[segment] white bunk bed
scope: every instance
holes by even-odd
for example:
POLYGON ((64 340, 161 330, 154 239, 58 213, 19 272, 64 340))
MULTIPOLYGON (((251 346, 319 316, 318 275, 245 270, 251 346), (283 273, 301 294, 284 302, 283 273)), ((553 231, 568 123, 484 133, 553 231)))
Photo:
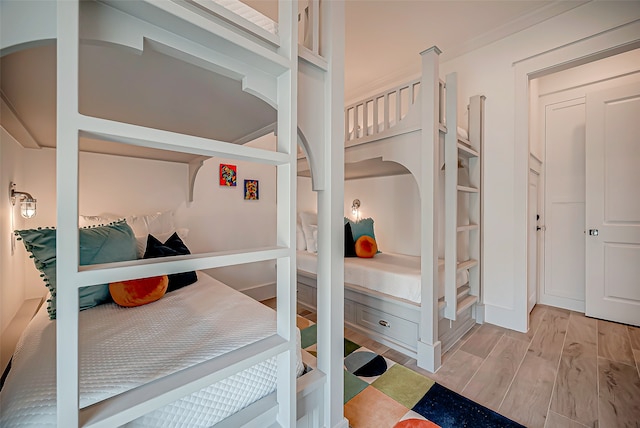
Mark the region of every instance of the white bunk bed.
MULTIPOLYGON (((353 329, 418 360, 418 365, 433 372, 439 368, 441 356, 477 322, 483 322, 480 279, 481 217, 481 164, 484 97, 474 95, 469 102, 469 124, 467 129, 458 127, 457 113, 458 105, 455 73, 448 75, 444 83, 438 76, 438 48, 434 47, 422 53, 423 67, 421 78, 399 85, 347 106, 345 110, 345 178, 356 178, 391 175, 410 172, 417 181, 422 201, 421 257, 392 254, 378 254, 372 259, 345 258, 345 323, 353 329), (459 164, 469 171, 469 183, 458 183, 458 168, 459 164), (444 183, 438 182, 444 168, 444 183), (445 242, 438 244, 439 231, 445 242), (438 214, 446 216, 444 220, 438 221, 438 214)), ((299 303, 311 309, 315 309, 315 258, 307 253, 298 256, 298 275, 299 303)), ((304 177, 306 159, 299 158, 299 170, 304 177)))
MULTIPOLYGON (((320 176, 331 176, 335 162, 331 158, 324 160, 322 148, 336 136, 330 132, 337 119, 331 110, 342 105, 340 73, 343 52, 341 31, 320 31, 344 23, 343 6, 310 0, 302 5, 285 0, 279 2, 279 23, 255 23, 256 12, 241 3, 228 0, 123 1, 99 1, 31 2, 8 1, 0 3, 3 32, 1 56, 55 41, 57 62, 56 151, 57 172, 56 321, 49 323, 42 307, 25 330, 19 353, 49 359, 33 372, 22 356, 18 356, 2 393, 4 402, 15 404, 23 377, 30 374, 35 389, 44 376, 47 384, 38 400, 46 401, 49 420, 31 420, 33 426, 117 426, 140 422, 153 427, 158 416, 169 426, 182 426, 194 416, 216 426, 347 427, 342 414, 342 357, 342 349, 327 338, 343 331, 332 311, 342 318, 342 308, 332 302, 341 298, 341 289, 334 293, 330 286, 334 270, 341 272, 341 260, 330 255, 321 275, 327 279, 320 293, 326 297, 318 324, 319 364, 298 378, 299 350, 295 325, 295 222, 295 174, 296 148, 303 124, 296 117, 325 105, 320 135, 307 135, 315 140, 305 148, 322 162, 323 170, 313 171, 320 176), (189 201, 192 197, 194 179, 203 160, 215 156, 262 163, 277 166, 277 241, 274 247, 79 266, 78 150, 189 163, 189 201), (278 136, 276 152, 243 146, 247 139, 221 140, 86 114, 79 109, 79 69, 83 46, 109 46, 131 52, 155 51, 243 83, 241 88, 277 110, 277 124, 252 133, 251 137, 275 128, 278 136), (258 315, 244 324, 265 327, 258 332, 236 330, 238 339, 214 348, 198 351, 194 354, 159 356, 152 364, 163 369, 111 389, 91 383, 81 363, 87 355, 93 355, 103 366, 91 374, 108 379, 120 351, 127 362, 140 357, 125 341, 113 352, 100 353, 99 345, 86 339, 105 319, 114 321, 112 342, 122 339, 116 321, 123 310, 107 304, 78 313, 78 289, 85 286, 269 260, 277 262, 277 309, 276 314, 201 273, 198 282, 134 313, 148 323, 172 313, 184 321, 185 313, 201 315, 211 322, 234 319, 219 308, 205 304, 208 294, 258 315), (267 366, 268 381, 254 397, 230 405, 224 386, 253 369, 267 366), (181 406, 199 394, 207 394, 209 402, 222 402, 227 409, 216 417, 214 406, 181 406), (172 422, 164 418, 173 402, 180 413, 172 422), (298 103, 298 84, 311 94, 298 103), (316 86, 303 74, 312 67, 316 86), (297 32, 301 15, 309 29, 297 32), (31 340, 32 334, 46 338, 41 344, 31 340), (296 33, 303 36, 303 46, 298 46, 296 33), (181 315, 172 305, 185 306, 181 315)), ((3 110, 10 114, 3 126, 29 136, 3 95, 3 110)), ((330 254, 332 242, 320 244, 330 254)), ((318 205, 331 207, 331 199, 318 205)))

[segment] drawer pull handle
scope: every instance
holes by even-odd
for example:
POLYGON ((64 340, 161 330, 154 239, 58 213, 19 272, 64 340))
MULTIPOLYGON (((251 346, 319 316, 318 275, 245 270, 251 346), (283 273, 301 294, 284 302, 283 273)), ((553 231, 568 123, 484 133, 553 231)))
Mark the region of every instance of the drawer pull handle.
POLYGON ((379 324, 382 326, 386 327, 390 327, 390 323, 384 320, 379 320, 379 324))

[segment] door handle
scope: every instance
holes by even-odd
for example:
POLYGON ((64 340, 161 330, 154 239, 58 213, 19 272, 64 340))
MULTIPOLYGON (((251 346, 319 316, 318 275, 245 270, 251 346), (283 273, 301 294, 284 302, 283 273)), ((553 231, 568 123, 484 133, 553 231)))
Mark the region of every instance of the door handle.
POLYGON ((541 231, 546 231, 546 226, 536 226, 536 231, 538 231, 543 230, 541 231))
POLYGON ((589 236, 598 236, 599 233, 598 229, 589 229, 589 236))

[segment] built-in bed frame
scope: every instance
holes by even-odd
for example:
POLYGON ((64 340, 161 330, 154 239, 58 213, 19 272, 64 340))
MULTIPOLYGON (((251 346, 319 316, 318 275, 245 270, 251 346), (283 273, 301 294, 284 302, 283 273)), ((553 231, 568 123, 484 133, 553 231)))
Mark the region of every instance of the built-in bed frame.
MULTIPOLYGON (((144 1, 77 1, 45 2, 2 1, 2 37, 0 54, 4 55, 48 43, 57 43, 57 283, 57 425, 61 427, 90 426, 118 426, 274 356, 278 360, 277 391, 222 422, 220 426, 347 427, 342 411, 342 344, 329 338, 342 335, 342 289, 333 280, 341 275, 341 255, 331 256, 342 246, 329 233, 332 223, 342 223, 340 182, 328 180, 320 186, 326 196, 318 202, 322 212, 322 231, 319 245, 326 255, 319 280, 318 355, 316 368, 296 380, 295 373, 295 231, 296 206, 295 179, 296 146, 299 140, 320 167, 313 172, 320 177, 332 177, 342 170, 342 153, 323 149, 333 140, 340 140, 342 125, 343 87, 342 83, 344 20, 343 5, 333 2, 310 1, 302 14, 308 17, 309 31, 302 31, 305 43, 298 47, 298 3, 280 0, 277 34, 209 0, 144 1), (264 163, 277 166, 277 242, 276 247, 183 256, 172 260, 162 259, 78 267, 78 151, 81 138, 99 142, 91 151, 99 151, 100 140, 136 147, 136 156, 153 159, 158 149, 182 155, 179 161, 189 163, 190 199, 195 176, 203 160, 213 156, 264 163), (78 308, 78 288, 87 285, 261 261, 274 260, 277 266, 277 334, 238 350, 110 398, 84 409, 79 409, 78 308), (79 46, 86 43, 142 51, 148 48, 241 81, 243 90, 258 97, 277 110, 277 151, 272 151, 79 114, 79 46), (298 87, 303 88, 304 95, 298 100, 298 87), (313 125, 304 125, 306 118, 313 118, 313 125)), ((19 122, 9 120, 18 132, 28 135, 19 122)), ((3 112, 13 113, 3 98, 3 112)))
MULTIPOLYGON (((441 356, 475 324, 483 322, 481 283, 481 160, 483 132, 484 96, 473 96, 468 103, 468 137, 459 133, 456 73, 446 76, 446 83, 440 80, 438 72, 438 48, 434 47, 422 53, 422 76, 347 106, 345 112, 345 176, 349 178, 351 166, 365 161, 368 169, 364 175, 361 169, 356 169, 353 178, 397 174, 398 167, 389 167, 392 161, 410 172, 417 181, 421 200, 421 304, 368 289, 356 284, 345 283, 345 325, 405 354, 417 359, 419 366, 433 372, 440 367, 441 356), (444 235, 445 293, 441 298, 438 289, 438 227, 445 227, 444 235), (465 195, 469 218, 461 224, 456 224, 458 195, 465 195), (456 285, 456 273, 466 268, 469 272, 469 282, 461 286, 456 285), (458 183, 458 165, 462 165, 469 170, 469 183, 458 183), (458 241, 465 244, 469 258, 457 260, 458 241), (440 171, 444 164, 445 172, 444 195, 440 191, 440 171), (444 211, 437 206, 444 203, 445 221, 439 226, 438 217, 444 211)), ((316 277, 313 273, 298 269, 299 303, 315 310, 316 277)), ((306 159, 299 159, 299 170, 304 175, 306 159)))

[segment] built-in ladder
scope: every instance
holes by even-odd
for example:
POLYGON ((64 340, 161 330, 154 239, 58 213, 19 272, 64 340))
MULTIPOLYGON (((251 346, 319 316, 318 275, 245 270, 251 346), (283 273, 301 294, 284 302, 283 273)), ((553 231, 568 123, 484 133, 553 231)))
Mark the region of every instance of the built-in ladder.
MULTIPOLYGON (((79 61, 82 27, 103 24, 99 18, 80 13, 84 2, 76 0, 57 3, 57 172, 57 371, 57 427, 110 427, 123 425, 147 413, 270 358, 277 357, 277 417, 271 414, 277 426, 290 427, 296 424, 295 253, 295 230, 296 198, 295 185, 298 46, 293 36, 297 12, 290 2, 280 1, 280 36, 283 42, 277 55, 238 38, 236 51, 254 59, 253 64, 233 71, 253 77, 258 74, 271 84, 271 93, 278 103, 278 134, 277 151, 271 151, 83 115, 79 111, 79 61), (103 140, 167 150, 269 164, 277 167, 277 238, 275 247, 192 255, 173 260, 158 258, 140 264, 128 262, 79 267, 78 228, 78 140, 81 135, 97 136, 103 140), (78 289, 85 286, 192 270, 235 265, 268 260, 277 261, 277 334, 137 388, 137 393, 126 392, 79 410, 78 289)), ((188 40, 166 31, 159 36, 158 42, 182 51, 193 47, 188 40)), ((148 12, 141 17, 160 17, 157 7, 168 7, 187 15, 172 3, 137 2, 134 6, 148 12)), ((185 25, 178 15, 162 14, 162 29, 176 21, 182 29, 185 25)), ((223 36, 203 27, 197 35, 220 42, 223 36)), ((199 59, 216 64, 215 51, 201 49, 199 59)), ((101 31, 127 33, 120 21, 118 27, 104 26, 101 31)), ((112 2, 113 7, 129 7, 131 2, 112 2)), ((160 24, 140 21, 144 29, 160 24)))
MULTIPOLYGON (((464 138, 457 133, 458 113, 456 107, 447 108, 448 131, 445 136, 445 278, 444 314, 445 318, 456 321, 456 317, 480 301, 481 293, 481 239, 482 173, 481 169, 482 137, 482 105, 485 97, 475 96, 470 99, 469 110, 469 139, 464 138), (458 214, 458 199, 461 194, 465 198, 468 205, 468 218, 460 219, 458 214), (458 260, 458 241, 468 242, 465 260, 458 260), (459 183, 459 166, 469 169, 469 183, 459 183), (457 276, 465 270, 468 271, 468 283, 457 285, 457 276)), ((453 73, 446 77, 446 93, 457 94, 457 75, 453 73)))

